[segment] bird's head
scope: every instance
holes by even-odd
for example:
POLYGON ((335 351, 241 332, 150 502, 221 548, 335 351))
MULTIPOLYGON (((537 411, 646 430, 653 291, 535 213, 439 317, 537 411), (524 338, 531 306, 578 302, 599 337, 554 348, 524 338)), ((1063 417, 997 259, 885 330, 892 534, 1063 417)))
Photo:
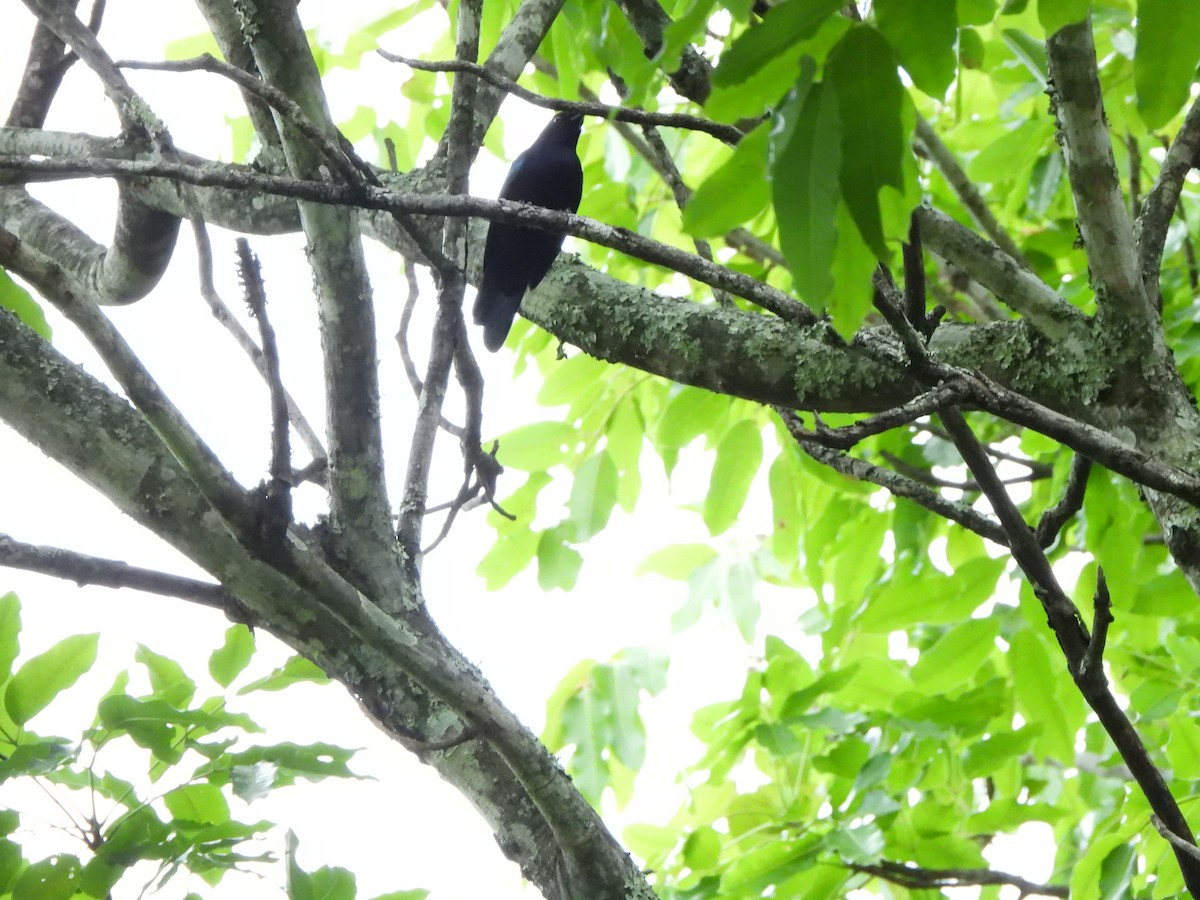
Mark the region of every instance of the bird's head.
POLYGON ((568 136, 575 139, 579 137, 584 119, 583 114, 572 112, 559 112, 553 118, 547 129, 561 136, 568 136))

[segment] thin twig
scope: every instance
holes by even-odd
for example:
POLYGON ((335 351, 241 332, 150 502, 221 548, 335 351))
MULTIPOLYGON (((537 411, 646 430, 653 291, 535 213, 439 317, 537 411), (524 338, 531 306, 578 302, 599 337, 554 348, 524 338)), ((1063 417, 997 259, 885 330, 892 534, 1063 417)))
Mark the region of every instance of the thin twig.
POLYGON ((380 49, 378 53, 388 61, 403 64, 418 70, 432 72, 459 72, 472 74, 491 85, 540 107, 557 111, 577 112, 581 114, 640 125, 657 125, 680 128, 709 134, 729 144, 735 144, 745 135, 737 128, 690 115, 651 112, 638 108, 623 107, 593 102, 566 101, 542 96, 520 86, 515 82, 483 66, 462 60, 451 60, 432 62, 406 57, 380 49))
POLYGON ((905 498, 1002 546, 1007 546, 1007 538, 1002 528, 993 520, 964 503, 947 499, 937 492, 911 479, 843 452, 827 448, 809 437, 795 412, 779 407, 774 407, 799 447, 814 459, 852 478, 884 487, 895 496, 905 498))
POLYGON ((1109 626, 1114 620, 1110 595, 1102 565, 1097 570, 1097 585, 1094 597, 1094 606, 1093 629, 1086 653, 1080 664, 1077 679, 1081 681, 1096 681, 1100 690, 1107 687, 1103 671, 1103 656, 1106 644, 1109 626))
MULTIPOLYGON (((262 350, 224 302, 216 289, 213 274, 213 259, 211 243, 204 220, 197 215, 191 222, 197 250, 201 294, 217 322, 225 328, 250 359, 255 368, 265 380, 269 377, 262 350)), ((319 437, 293 397, 285 391, 285 397, 290 421, 315 463, 321 463, 315 471, 324 471, 327 453, 319 437)))
POLYGON ((1082 508, 1092 464, 1089 459, 1081 454, 1076 454, 1073 459, 1064 494, 1057 504, 1045 512, 1039 521, 1035 533, 1039 545, 1044 548, 1048 548, 1053 544, 1064 525, 1082 508))
MULTIPOLYGON (((421 558, 421 537, 428 497, 428 482, 432 463, 433 449, 457 342, 465 330, 462 326, 462 307, 466 283, 464 270, 466 227, 465 219, 453 218, 445 223, 443 249, 449 264, 437 270, 438 300, 431 340, 431 350, 414 426, 399 516, 397 535, 408 565, 419 570, 421 558)), ((451 97, 451 113, 443 143, 447 150, 447 194, 465 194, 468 190, 468 171, 477 148, 472 139, 477 81, 472 79, 456 79, 451 97)), ((478 56, 480 20, 483 0, 461 0, 458 8, 456 54, 458 60, 473 63, 478 56)))
POLYGON ((985 869, 931 869, 885 860, 875 864, 843 863, 852 871, 868 874, 904 887, 916 890, 936 890, 941 888, 995 885, 1017 887, 1021 896, 1036 895, 1068 898, 1070 887, 1036 883, 1016 875, 985 869))
POLYGON ((845 426, 830 429, 818 420, 816 428, 810 431, 801 429, 800 433, 806 438, 833 449, 848 450, 868 437, 886 432, 933 413, 944 406, 956 404, 967 394, 968 388, 963 382, 955 380, 946 382, 904 404, 845 426))
POLYGON ((239 274, 248 308, 258 324, 270 400, 271 420, 271 457, 269 469, 269 480, 264 489, 260 514, 260 530, 267 549, 279 546, 292 520, 291 474, 292 476, 288 407, 280 371, 279 353, 274 330, 269 321, 265 291, 259 262, 245 238, 238 238, 237 245, 239 274))
MULTIPOLYGON (((420 290, 415 264, 410 260, 405 260, 405 273, 408 290, 402 311, 396 338, 403 366, 414 395, 419 399, 423 389, 423 384, 410 349, 408 339, 408 331, 420 290)), ((442 429, 462 440, 464 429, 439 414, 439 424, 442 429)))

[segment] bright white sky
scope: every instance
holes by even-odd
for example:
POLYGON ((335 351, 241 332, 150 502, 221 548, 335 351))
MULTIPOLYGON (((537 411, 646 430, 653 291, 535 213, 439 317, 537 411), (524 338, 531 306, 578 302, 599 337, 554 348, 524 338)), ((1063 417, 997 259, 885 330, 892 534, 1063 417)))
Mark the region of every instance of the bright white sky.
MULTIPOLYGON (((438 624, 489 676, 501 697, 537 732, 543 727, 545 699, 574 662, 589 656, 604 661, 626 646, 647 646, 672 654, 669 689, 643 708, 649 727, 649 756, 630 809, 609 817, 616 830, 633 821, 666 823, 684 795, 677 774, 700 755, 688 729, 692 709, 737 694, 756 650, 742 643, 732 623, 711 612, 685 635, 672 635, 669 620, 686 595, 682 585, 632 574, 640 559, 657 546, 706 538, 698 516, 679 508, 702 499, 711 455, 697 451, 686 456, 670 486, 656 463, 646 464, 643 498, 636 520, 617 512, 608 530, 589 544, 579 587, 573 594, 543 593, 528 572, 501 593, 489 594, 473 570, 493 539, 481 510, 464 516, 425 566, 426 595, 438 624)), ((269 741, 325 741, 362 749, 353 768, 375 780, 288 788, 255 805, 245 817, 271 819, 298 832, 302 866, 341 865, 357 874, 361 899, 401 888, 428 887, 436 900, 534 897, 497 849, 487 828, 460 796, 369 724, 343 689, 304 686, 245 707, 267 727, 269 741)), ((185 228, 168 275, 151 297, 110 314, 169 395, 246 485, 262 479, 268 457, 266 391, 249 364, 208 313, 198 292, 190 233, 185 228)), ((0 591, 16 590, 24 603, 23 656, 37 653, 68 633, 103 631, 97 670, 72 692, 79 706, 60 711, 54 706, 32 724, 37 732, 74 734, 115 671, 130 665, 137 641, 178 660, 198 679, 228 624, 219 614, 174 600, 74 585, 0 569, 0 591)), ((21 540, 59 546, 179 573, 200 574, 175 551, 151 537, 5 427, 0 425, 0 529, 21 540)), ((280 335, 285 381, 318 427, 323 422, 314 306, 300 238, 250 239, 263 264, 272 319, 280 335)), ((168 126, 181 150, 228 159, 231 145, 225 115, 240 113, 237 94, 215 75, 132 72, 129 78, 168 126)), ((384 414, 392 486, 401 484, 414 403, 392 340, 404 295, 400 258, 369 243, 379 322, 384 414)), ((159 59, 166 42, 204 30, 199 13, 185 0, 111 0, 100 38, 114 58, 159 59)), ((381 120, 405 116, 399 89, 410 72, 368 55, 359 71, 337 71, 327 80, 336 119, 347 119, 358 105, 374 106, 381 120)), ((535 405, 536 379, 511 380, 511 357, 480 352, 487 380, 485 434, 556 415, 535 405)), ((115 135, 116 121, 93 77, 79 64, 71 71, 47 128, 115 135)), ((74 181, 37 188, 36 194, 107 243, 112 230, 112 185, 74 181)), ((358 26, 395 8, 393 2, 304 0, 301 15, 335 46, 358 26)), ((25 59, 32 18, 17 0, 5 0, 0 41, 0 104, 7 111, 25 59)), ((184 876, 156 896, 174 898, 194 889, 207 897, 281 897, 283 868, 277 865, 264 880, 228 878, 217 890, 184 876)), ((800 643, 794 622, 806 603, 801 595, 764 589, 763 632, 800 643)), ((503 107, 510 157, 520 151, 549 115, 511 99, 503 107)), ((231 308, 242 307, 233 267, 233 234, 213 230, 218 288, 231 308)), ((431 494, 435 502, 454 495, 460 470, 456 444, 442 439, 431 494)), ((104 378, 103 368, 73 329, 50 310, 57 348, 104 378)), ((760 495, 734 535, 720 538, 719 547, 750 546, 771 520, 760 495)), ((62 814, 40 797, 5 789, 0 801, 61 826, 62 814)), ((412 24, 384 40, 387 49, 413 56, 425 54, 429 31, 412 24)), ((484 156, 473 174, 473 192, 494 197, 507 164, 484 156)), ((79 849, 46 825, 21 834, 34 853, 79 849)), ((434 295, 425 293, 410 332, 419 357, 428 331, 434 295)), ((262 634, 263 673, 287 658, 285 650, 262 634)), ((522 474, 508 473, 501 494, 522 484, 522 474)), ((283 833, 276 831, 267 846, 282 856, 283 833)))

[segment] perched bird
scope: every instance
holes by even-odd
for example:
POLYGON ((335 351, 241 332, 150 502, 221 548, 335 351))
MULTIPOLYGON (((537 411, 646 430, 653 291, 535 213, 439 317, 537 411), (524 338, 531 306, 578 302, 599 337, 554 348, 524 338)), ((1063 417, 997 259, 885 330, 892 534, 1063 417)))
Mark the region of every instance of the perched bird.
MULTIPOLYGON (((564 235, 492 220, 489 227, 483 258, 482 280, 473 309, 474 322, 484 326, 484 344, 489 351, 496 351, 504 342, 525 292, 539 284, 549 270, 561 247, 564 235)), ((582 169, 576 150, 583 120, 579 113, 557 113, 530 147, 516 158, 500 191, 500 198, 528 203, 551 209, 577 212, 582 192, 582 169)))

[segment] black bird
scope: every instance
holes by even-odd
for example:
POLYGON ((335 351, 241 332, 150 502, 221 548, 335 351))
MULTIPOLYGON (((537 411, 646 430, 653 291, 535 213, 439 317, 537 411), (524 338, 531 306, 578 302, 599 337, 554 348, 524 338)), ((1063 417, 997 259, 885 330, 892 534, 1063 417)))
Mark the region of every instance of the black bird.
MULTIPOLYGON (((484 326, 484 345, 493 353, 503 344, 526 290, 536 287, 547 273, 561 248, 564 235, 492 220, 489 227, 483 258, 482 280, 473 309, 474 322, 484 326)), ((577 212, 582 192, 582 169, 576 151, 583 119, 581 114, 563 112, 555 115, 531 146, 515 160, 500 191, 500 198, 528 203, 551 209, 577 212)))

